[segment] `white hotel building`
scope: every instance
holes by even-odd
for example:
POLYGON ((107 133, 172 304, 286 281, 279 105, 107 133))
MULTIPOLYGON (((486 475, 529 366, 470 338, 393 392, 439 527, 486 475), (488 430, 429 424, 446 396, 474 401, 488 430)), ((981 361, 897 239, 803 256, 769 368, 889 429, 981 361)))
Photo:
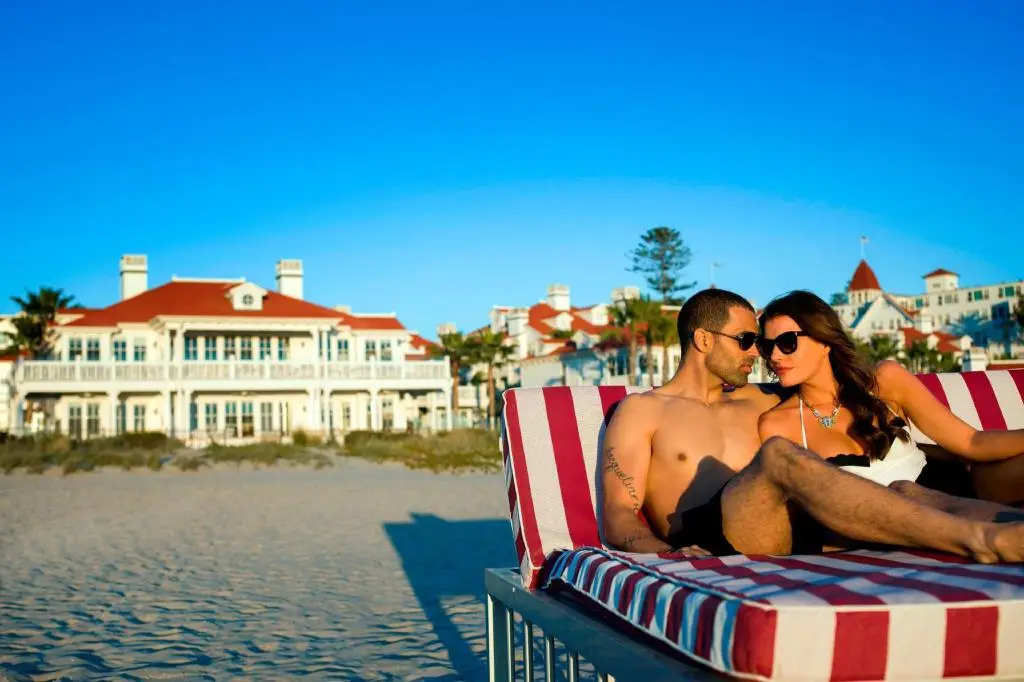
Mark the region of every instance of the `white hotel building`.
POLYGON ((276 266, 276 292, 244 279, 177 279, 149 289, 146 256, 126 254, 120 262, 120 300, 105 308, 62 311, 58 318, 56 350, 52 359, 3 358, 0 366, 0 431, 19 433, 52 428, 83 437, 138 431, 160 431, 194 442, 279 438, 301 430, 320 436, 362 429, 451 429, 451 379, 447 360, 430 358, 428 341, 405 328, 394 314, 352 314, 346 306, 326 307, 304 300, 302 263, 283 259, 276 266))
POLYGON ((981 368, 981 363, 992 363, 996 357, 1009 355, 1013 358, 1024 358, 1024 346, 1014 337, 1011 313, 1019 297, 1024 291, 1024 280, 985 285, 961 286, 958 274, 944 269, 939 269, 924 275, 924 291, 914 294, 898 294, 885 292, 871 267, 863 259, 858 265, 846 289, 847 304, 832 306, 855 336, 864 340, 877 335, 892 336, 898 347, 903 348, 918 340, 925 340, 928 345, 942 352, 969 353, 973 356, 973 368, 981 368))

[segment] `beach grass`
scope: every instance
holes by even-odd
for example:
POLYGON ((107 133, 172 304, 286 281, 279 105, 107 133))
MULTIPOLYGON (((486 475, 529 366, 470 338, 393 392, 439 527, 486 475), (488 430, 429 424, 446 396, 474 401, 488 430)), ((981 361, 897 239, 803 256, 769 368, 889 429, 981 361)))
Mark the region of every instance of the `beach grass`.
POLYGON ((265 442, 236 445, 213 444, 201 449, 187 448, 184 443, 160 433, 132 433, 110 438, 74 440, 62 435, 47 435, 10 439, 0 445, 0 468, 7 474, 20 469, 37 475, 56 468, 66 475, 114 467, 126 470, 146 468, 158 472, 168 465, 188 473, 222 464, 234 464, 237 470, 246 465, 257 468, 279 466, 308 466, 317 469, 332 467, 336 456, 353 457, 381 463, 388 462, 399 463, 411 469, 424 469, 436 472, 497 472, 501 470, 501 458, 496 433, 474 429, 461 429, 452 432, 428 435, 358 431, 346 434, 343 445, 300 432, 294 434, 292 443, 265 442))
POLYGON ((345 456, 360 458, 378 462, 393 462, 400 463, 411 469, 425 469, 437 472, 474 472, 493 473, 501 470, 502 463, 497 434, 483 429, 459 429, 454 431, 428 435, 405 433, 387 433, 367 431, 356 431, 347 434, 340 453, 345 456))

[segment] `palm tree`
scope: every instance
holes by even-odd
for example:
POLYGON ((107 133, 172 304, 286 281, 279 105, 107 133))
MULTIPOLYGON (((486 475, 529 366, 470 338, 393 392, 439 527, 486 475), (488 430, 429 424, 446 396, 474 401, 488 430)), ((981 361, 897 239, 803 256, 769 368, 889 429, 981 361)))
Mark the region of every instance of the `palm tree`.
POLYGON ((874 365, 888 359, 898 357, 899 350, 895 342, 892 337, 881 335, 883 336, 873 336, 866 342, 857 341, 856 344, 861 354, 869 360, 874 365))
POLYGON ((929 349, 927 343, 923 340, 919 340, 912 343, 910 347, 906 350, 906 358, 908 367, 913 373, 922 373, 927 364, 928 360, 929 349))
POLYGON ((488 428, 493 428, 496 422, 496 403, 495 396, 496 390, 494 376, 495 369, 508 363, 514 354, 515 348, 505 344, 505 334, 485 329, 471 336, 469 340, 472 346, 474 360, 485 364, 487 368, 486 378, 488 389, 488 411, 487 420, 488 428))
POLYGON ((449 408, 453 417, 457 414, 459 401, 459 387, 461 368, 472 363, 474 349, 472 343, 465 338, 461 332, 456 331, 440 334, 439 345, 431 348, 431 355, 436 358, 448 358, 452 381, 451 404, 449 408))
MULTIPOLYGON (((677 339, 677 332, 676 327, 672 320, 663 313, 661 304, 652 301, 649 308, 646 312, 646 328, 644 335, 648 343, 648 355, 649 363, 647 371, 651 372, 651 346, 660 346, 662 350, 661 367, 661 380, 663 384, 669 377, 669 347, 677 339)), ((651 376, 650 385, 654 385, 653 375, 651 376)))
POLYGON ((32 359, 48 358, 53 350, 55 339, 53 331, 57 315, 60 310, 72 307, 76 304, 74 297, 65 293, 62 288, 42 287, 36 292, 27 291, 25 297, 14 296, 10 299, 21 309, 11 322, 15 329, 14 334, 6 333, 6 347, 4 353, 20 354, 27 352, 32 359))
MULTIPOLYGON (((644 308, 645 304, 641 299, 633 298, 623 298, 616 301, 610 309, 612 324, 626 332, 629 347, 628 370, 631 383, 638 379, 638 353, 637 338, 638 328, 644 319, 644 308)), ((621 333, 612 332, 606 335, 608 339, 612 337, 621 338, 621 333)))

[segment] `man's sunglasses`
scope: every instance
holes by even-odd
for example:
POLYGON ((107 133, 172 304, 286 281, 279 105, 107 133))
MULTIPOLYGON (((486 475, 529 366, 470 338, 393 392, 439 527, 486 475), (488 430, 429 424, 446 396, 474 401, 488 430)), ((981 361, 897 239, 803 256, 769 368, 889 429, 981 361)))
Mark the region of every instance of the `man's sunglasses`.
POLYGON ((798 346, 798 337, 808 335, 804 332, 796 331, 788 331, 780 334, 772 339, 761 337, 758 341, 758 348, 762 357, 769 360, 776 346, 782 354, 789 355, 795 352, 798 346))
POLYGON ((705 330, 715 335, 727 337, 736 340, 740 349, 745 351, 748 350, 757 342, 759 335, 753 332, 747 332, 737 335, 733 335, 717 331, 705 330))

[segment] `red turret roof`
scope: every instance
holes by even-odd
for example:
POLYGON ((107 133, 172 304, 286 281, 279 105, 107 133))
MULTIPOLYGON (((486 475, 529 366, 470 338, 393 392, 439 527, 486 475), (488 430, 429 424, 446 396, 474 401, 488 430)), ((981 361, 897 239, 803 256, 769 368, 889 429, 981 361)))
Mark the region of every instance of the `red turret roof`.
POLYGON ((933 271, 923 276, 925 279, 936 276, 945 275, 952 275, 956 276, 957 273, 944 269, 940 268, 933 271))
POLYGON ((868 289, 881 290, 881 287, 875 274, 865 260, 861 260, 856 269, 850 282, 848 289, 849 291, 870 290, 868 289))

